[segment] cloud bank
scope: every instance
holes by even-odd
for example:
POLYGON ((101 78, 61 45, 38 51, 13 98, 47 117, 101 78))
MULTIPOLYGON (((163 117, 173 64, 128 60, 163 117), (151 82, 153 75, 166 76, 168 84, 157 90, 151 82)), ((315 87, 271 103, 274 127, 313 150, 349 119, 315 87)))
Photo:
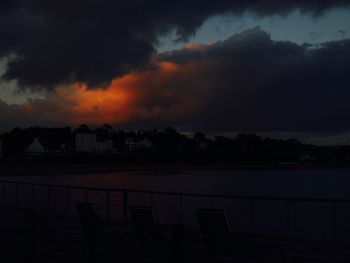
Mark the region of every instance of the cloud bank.
POLYGON ((245 12, 251 12, 261 16, 265 16, 273 14, 284 14, 297 9, 317 15, 330 8, 348 6, 350 1, 342 0, 307 0, 302 1, 252 0, 238 0, 234 1, 224 0, 178 1, 142 0, 108 0, 104 1, 94 0, 77 0, 73 1, 63 0, 2 0, 0 4, 0 58, 8 57, 12 60, 2 78, 6 80, 17 80, 19 86, 34 89, 47 89, 52 90, 58 85, 76 83, 84 83, 89 87, 108 86, 114 78, 123 76, 135 70, 140 70, 152 67, 151 57, 155 54, 158 37, 175 28, 179 39, 186 39, 192 35, 205 19, 213 15, 226 13, 241 14, 245 12))
POLYGON ((190 44, 181 49, 159 54, 153 57, 153 68, 133 70, 121 77, 115 78, 107 87, 90 89, 84 84, 59 85, 46 99, 36 99, 22 105, 12 105, 0 104, 0 125, 17 123, 36 124, 77 125, 81 123, 100 124, 107 122, 120 127, 135 127, 139 128, 173 126, 179 127, 185 130, 198 130, 222 132, 240 131, 271 132, 279 131, 298 132, 332 132, 349 130, 350 105, 348 101, 350 94, 348 79, 350 72, 350 40, 334 41, 315 46, 305 44, 301 46, 291 42, 272 40, 269 34, 259 28, 253 28, 234 35, 226 40, 206 45, 200 44, 190 44))

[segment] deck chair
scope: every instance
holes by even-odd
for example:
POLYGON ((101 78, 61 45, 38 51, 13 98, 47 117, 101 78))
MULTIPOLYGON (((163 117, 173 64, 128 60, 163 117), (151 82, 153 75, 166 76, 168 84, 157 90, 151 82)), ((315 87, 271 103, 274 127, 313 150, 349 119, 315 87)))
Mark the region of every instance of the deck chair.
POLYGON ((155 211, 152 207, 140 206, 134 206, 130 208, 130 213, 134 227, 135 227, 138 240, 141 246, 148 248, 156 248, 162 246, 163 240, 160 229, 158 218, 155 211))
POLYGON ((100 236, 102 230, 100 217, 99 216, 95 204, 87 202, 80 202, 76 204, 76 208, 80 222, 83 233, 85 245, 85 255, 88 262, 94 263, 98 261, 99 247, 100 236))
MULTIPOLYGON (((139 244, 140 244, 144 254, 144 259, 148 262, 181 262, 178 260, 179 256, 174 256, 174 250, 179 251, 179 245, 174 242, 174 235, 172 236, 171 228, 167 229, 160 225, 158 219, 157 215, 155 211, 152 207, 142 206, 133 206, 129 208, 133 224, 135 229, 139 244)), ((173 232, 179 233, 176 228, 173 228, 173 232)))
POLYGON ((228 215, 225 210, 205 209, 199 209, 196 213, 199 224, 201 230, 208 247, 210 254, 215 257, 221 257, 223 258, 228 257, 232 257, 235 253, 235 247, 232 229, 228 215))
POLYGON ((79 218, 80 222, 82 223, 82 227, 91 229, 90 227, 93 226, 100 224, 100 217, 99 217, 96 205, 94 203, 86 202, 79 202, 76 204, 76 208, 79 218))
POLYGON ((120 233, 114 229, 100 218, 98 212, 96 205, 94 203, 86 202, 78 202, 76 205, 76 209, 79 217, 83 233, 85 246, 85 252, 86 262, 93 263, 100 262, 106 260, 115 259, 120 261, 121 257, 125 257, 124 253, 125 251, 125 246, 121 244, 123 242, 120 238, 120 233))
POLYGON ((255 243, 251 240, 247 243, 242 240, 238 241, 234 235, 229 216, 226 210, 212 209, 199 209, 196 214, 199 222, 200 228, 208 247, 210 254, 216 259, 221 262, 230 262, 234 259, 241 257, 247 258, 257 256, 257 253, 267 252, 268 250, 277 248, 281 249, 286 244, 278 242, 264 242, 263 244, 255 243))

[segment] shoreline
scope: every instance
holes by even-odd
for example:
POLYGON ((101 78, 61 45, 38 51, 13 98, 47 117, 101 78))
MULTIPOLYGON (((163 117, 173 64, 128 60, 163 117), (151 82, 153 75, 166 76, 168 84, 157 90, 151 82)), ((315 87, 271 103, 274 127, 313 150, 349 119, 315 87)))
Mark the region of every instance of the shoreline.
POLYGON ((23 165, 11 166, 0 165, 0 176, 3 177, 26 176, 46 176, 69 175, 76 175, 121 172, 129 172, 154 171, 158 173, 162 171, 168 171, 191 170, 197 171, 214 170, 288 170, 292 169, 296 170, 315 169, 315 170, 322 169, 332 170, 341 169, 350 169, 350 165, 326 165, 304 164, 288 164, 266 165, 190 165, 116 165, 77 164, 43 164, 23 165))

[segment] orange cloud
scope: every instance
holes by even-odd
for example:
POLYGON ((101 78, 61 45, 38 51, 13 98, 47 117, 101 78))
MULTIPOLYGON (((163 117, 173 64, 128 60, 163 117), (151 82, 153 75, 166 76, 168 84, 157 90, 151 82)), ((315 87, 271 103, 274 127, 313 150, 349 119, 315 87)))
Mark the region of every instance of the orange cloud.
POLYGON ((196 49, 201 49, 206 47, 206 45, 198 43, 189 43, 185 45, 184 48, 187 49, 195 50, 196 49))
POLYGON ((12 105, 0 104, 4 109, 0 114, 0 118, 10 123, 18 122, 25 126, 34 125, 78 125, 84 123, 92 125, 100 125, 106 123, 114 125, 138 125, 142 127, 161 127, 189 121, 198 115, 204 106, 203 96, 206 92, 207 81, 198 70, 201 66, 195 63, 182 64, 169 61, 160 60, 155 62, 155 68, 141 71, 134 71, 122 77, 114 79, 109 86, 92 89, 81 83, 57 86, 53 92, 47 93, 45 98, 33 99, 20 105, 12 105))
POLYGON ((177 64, 170 62, 160 62, 159 64, 159 68, 164 71, 169 72, 173 72, 177 70, 178 68, 177 64))
POLYGON ((22 104, 21 103, 21 108, 26 111, 28 112, 32 112, 33 110, 33 108, 31 104, 27 102, 26 102, 22 104))
POLYGON ((72 102, 69 106, 70 118, 69 122, 74 124, 83 123, 88 123, 95 124, 111 122, 121 122, 127 120, 127 113, 128 105, 133 99, 134 95, 132 91, 127 89, 123 86, 116 88, 113 84, 109 87, 105 89, 101 88, 89 90, 84 84, 77 84, 67 87, 59 87, 55 90, 57 95, 61 100, 72 102))
MULTIPOLYGON (((146 70, 134 71, 119 78, 115 78, 108 87, 90 88, 83 83, 57 86, 53 92, 47 93, 45 98, 32 99, 20 105, 7 105, 0 101, 0 123, 6 123, 10 126, 15 126, 19 124, 23 126, 42 125, 48 126, 55 125, 78 125, 84 123, 91 125, 100 125, 106 123, 117 126, 128 127, 138 127, 142 128, 153 127, 177 126, 185 124, 191 126, 194 120, 201 116, 199 114, 207 105, 208 98, 212 97, 212 80, 207 78, 211 73, 211 61, 192 61, 185 63, 163 57, 155 57, 152 61, 154 67, 146 70)), ((185 48, 192 49, 202 49, 205 45, 190 44, 185 48)))
POLYGON ((160 62, 157 69, 153 70, 138 72, 132 72, 120 78, 114 79, 108 87, 102 88, 89 89, 85 84, 77 84, 57 87, 52 101, 59 101, 64 106, 57 113, 62 121, 75 125, 83 123, 94 124, 113 123, 111 124, 128 123, 135 121, 145 121, 157 118, 157 119, 172 120, 197 112, 198 105, 194 98, 178 91, 175 82, 179 82, 183 78, 184 72, 177 64, 169 62, 160 62))

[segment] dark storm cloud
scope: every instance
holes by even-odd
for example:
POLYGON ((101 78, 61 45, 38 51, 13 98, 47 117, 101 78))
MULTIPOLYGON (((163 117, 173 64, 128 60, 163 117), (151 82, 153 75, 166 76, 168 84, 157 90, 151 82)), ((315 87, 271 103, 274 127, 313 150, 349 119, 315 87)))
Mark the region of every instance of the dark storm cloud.
POLYGON ((325 131, 346 130, 350 129, 350 104, 348 100, 350 96, 349 80, 350 72, 350 40, 330 42, 318 46, 306 45, 300 46, 291 42, 275 41, 270 38, 269 34, 258 28, 254 28, 235 35, 225 41, 220 42, 195 48, 187 48, 171 52, 167 52, 160 55, 161 60, 176 63, 181 67, 191 67, 195 69, 188 77, 186 86, 193 89, 207 103, 199 117, 189 123, 194 127, 208 130, 233 131, 325 131), (201 88, 207 85, 211 86, 204 95, 201 88))
POLYGON ((253 28, 235 35, 224 41, 206 45, 191 45, 179 50, 163 53, 154 58, 155 68, 142 71, 134 71, 122 78, 113 80, 112 85, 104 89, 87 90, 78 88, 66 87, 56 90, 43 99, 36 99, 22 105, 7 105, 0 102, 0 124, 44 124, 77 125, 81 122, 98 125, 107 122, 120 127, 131 127, 136 128, 173 126, 186 130, 199 130, 217 132, 247 131, 252 132, 345 132, 350 130, 349 78, 350 74, 350 40, 328 42, 316 46, 308 44, 300 45, 286 41, 273 41, 268 33, 258 28, 253 28))
POLYGON ((92 86, 107 84, 116 76, 120 76, 134 69, 148 68, 150 57, 154 54, 158 36, 167 32, 172 29, 176 29, 179 39, 185 39, 191 36, 204 20, 211 15, 230 12, 239 14, 245 11, 250 11, 263 16, 271 14, 282 14, 297 8, 303 11, 318 14, 329 8, 348 5, 349 1, 342 0, 324 1, 315 0, 303 1, 250 0, 234 1, 229 0, 205 1, 200 1, 112 0, 101 1, 97 0, 77 0, 73 1, 63 0, 2 0, 0 4, 0 57, 13 57, 3 78, 7 80, 17 79, 19 85, 35 88, 50 88, 58 84, 74 82, 84 82, 92 86))

